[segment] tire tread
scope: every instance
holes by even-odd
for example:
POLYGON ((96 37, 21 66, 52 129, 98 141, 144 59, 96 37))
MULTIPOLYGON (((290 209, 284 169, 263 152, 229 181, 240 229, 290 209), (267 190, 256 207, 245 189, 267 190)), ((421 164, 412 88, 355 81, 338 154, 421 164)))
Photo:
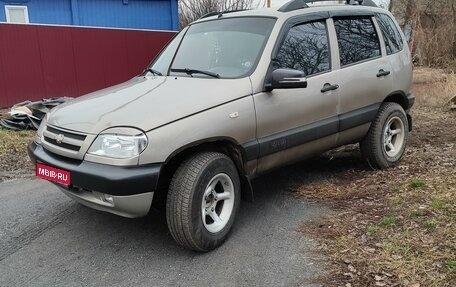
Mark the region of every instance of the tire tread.
POLYGON ((200 246, 192 235, 191 230, 192 229, 191 214, 192 203, 191 192, 199 176, 210 161, 219 158, 225 158, 230 159, 226 155, 214 152, 203 152, 205 153, 200 153, 184 161, 178 168, 172 178, 169 189, 166 210, 166 215, 167 221, 171 235, 179 245, 193 250, 202 251, 207 251, 204 247, 200 246))
MULTIPOLYGON (((405 113, 400 105, 396 103, 392 102, 385 102, 380 106, 379 111, 376 117, 372 123, 368 132, 365 138, 360 142, 360 146, 361 152, 363 156, 371 167, 375 169, 383 169, 389 167, 394 164, 389 162, 384 158, 381 143, 380 144, 377 142, 383 138, 383 129, 384 121, 387 119, 388 115, 395 111, 400 110, 405 116, 405 113)), ((408 122, 405 123, 406 128, 408 128, 408 122)), ((407 139, 405 137, 405 142, 407 139)))

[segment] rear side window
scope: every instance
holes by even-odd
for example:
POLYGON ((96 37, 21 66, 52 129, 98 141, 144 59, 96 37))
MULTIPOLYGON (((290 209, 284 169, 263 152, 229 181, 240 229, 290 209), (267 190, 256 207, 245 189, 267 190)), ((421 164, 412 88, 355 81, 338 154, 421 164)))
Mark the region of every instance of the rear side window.
POLYGON ((334 20, 338 42, 341 66, 344 66, 359 62, 378 57, 381 55, 381 52, 379 40, 371 18, 337 18, 334 20))
POLYGON ((288 68, 303 71, 307 77, 308 76, 331 70, 330 63, 330 58, 328 38, 326 24, 324 21, 318 21, 295 26, 290 29, 285 39, 280 48, 274 63, 274 68, 288 68))
POLYGON ((403 43, 402 38, 394 22, 388 15, 384 14, 378 14, 376 17, 378 23, 384 39, 386 50, 388 55, 396 53, 403 49, 403 43))

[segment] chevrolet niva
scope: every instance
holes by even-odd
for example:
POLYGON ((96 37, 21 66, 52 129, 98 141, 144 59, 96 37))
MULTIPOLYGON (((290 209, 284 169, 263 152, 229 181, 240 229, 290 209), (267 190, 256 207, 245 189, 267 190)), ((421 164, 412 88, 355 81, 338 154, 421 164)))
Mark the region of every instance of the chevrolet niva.
POLYGON ((321 1, 294 0, 277 10, 267 9, 211 13, 191 24, 175 36, 142 74, 124 83, 73 100, 54 109, 46 116, 29 148, 29 155, 36 164, 36 175, 56 183, 66 195, 91 208, 133 218, 147 215, 153 202, 166 203, 166 217, 170 232, 178 244, 197 251, 209 251, 223 243, 232 227, 242 196, 251 197, 250 180, 272 169, 304 159, 343 145, 359 142, 363 156, 373 168, 387 168, 397 163, 403 156, 412 121, 409 112, 415 100, 411 93, 412 65, 411 56, 403 35, 393 16, 386 10, 375 7, 372 1, 349 1, 345 4, 332 5, 310 4, 321 1))

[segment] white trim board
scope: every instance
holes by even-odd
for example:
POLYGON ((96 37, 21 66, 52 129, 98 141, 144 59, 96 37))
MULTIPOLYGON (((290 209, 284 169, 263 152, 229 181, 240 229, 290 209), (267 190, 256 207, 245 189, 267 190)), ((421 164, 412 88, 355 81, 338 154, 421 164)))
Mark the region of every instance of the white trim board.
POLYGON ((28 8, 27 6, 13 5, 5 5, 5 9, 6 19, 7 23, 23 23, 21 24, 29 23, 29 19, 28 8), (11 22, 10 15, 10 11, 12 10, 22 10, 24 13, 24 18, 25 22, 11 22))

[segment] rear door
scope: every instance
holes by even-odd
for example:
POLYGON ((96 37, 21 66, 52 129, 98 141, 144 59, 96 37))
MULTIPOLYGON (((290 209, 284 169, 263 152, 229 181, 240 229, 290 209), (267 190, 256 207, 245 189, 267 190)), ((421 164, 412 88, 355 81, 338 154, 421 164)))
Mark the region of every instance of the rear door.
POLYGON ((392 68, 393 88, 393 93, 410 92, 410 84, 412 80, 412 65, 411 56, 405 41, 401 34, 400 29, 397 24, 389 14, 378 13, 375 18, 379 28, 383 37, 383 42, 385 47, 386 57, 392 68))
MULTIPOLYGON (((333 20, 337 39, 340 64, 338 75, 340 86, 339 92, 340 96, 339 110, 340 124, 340 133, 370 122, 374 119, 381 103, 388 95, 391 91, 393 81, 391 64, 387 58, 382 56, 382 48, 374 20, 372 16, 356 16, 354 17, 334 17, 333 20)), ((362 135, 351 134, 350 137, 354 139, 362 135)), ((366 130, 360 129, 361 134, 366 130)), ((338 144, 343 144, 347 142, 338 142, 338 144)))

